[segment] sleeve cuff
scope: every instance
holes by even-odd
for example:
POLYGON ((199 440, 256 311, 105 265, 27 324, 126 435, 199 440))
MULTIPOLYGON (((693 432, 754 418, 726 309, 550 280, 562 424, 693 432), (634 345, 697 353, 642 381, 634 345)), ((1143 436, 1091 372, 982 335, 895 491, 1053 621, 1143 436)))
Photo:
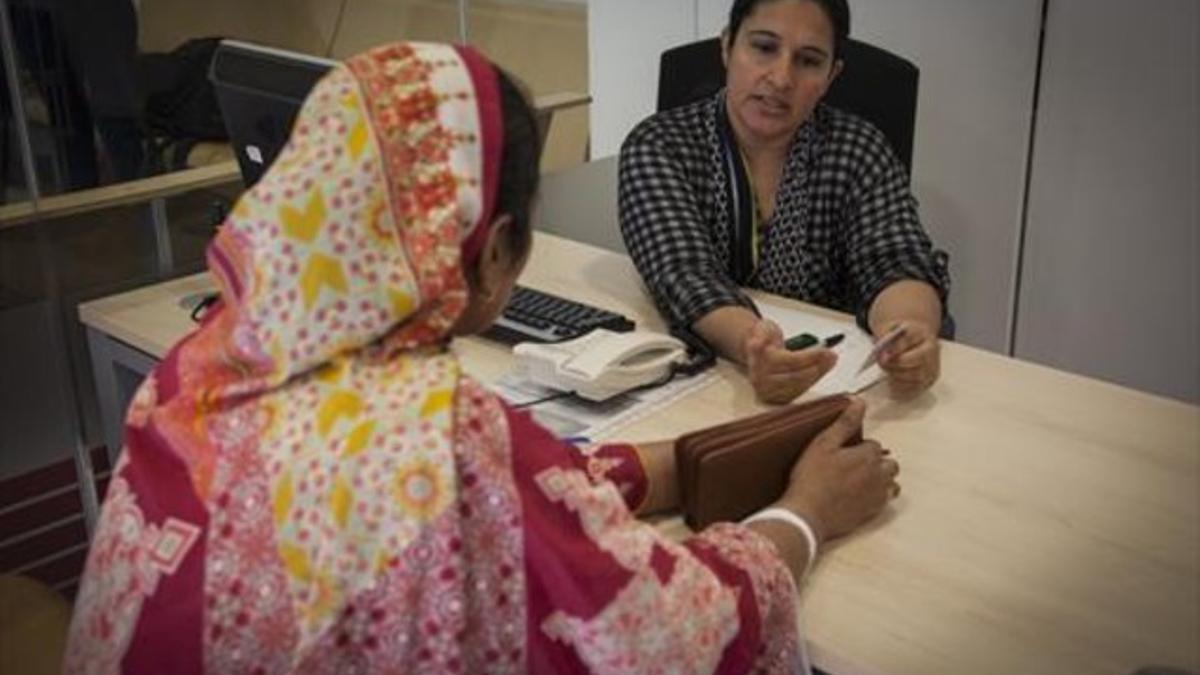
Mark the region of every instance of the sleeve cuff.
POLYGON ((608 482, 614 484, 629 509, 634 512, 644 503, 649 493, 649 480, 640 456, 635 446, 628 444, 614 443, 583 449, 571 445, 572 451, 580 457, 582 466, 593 484, 608 482))

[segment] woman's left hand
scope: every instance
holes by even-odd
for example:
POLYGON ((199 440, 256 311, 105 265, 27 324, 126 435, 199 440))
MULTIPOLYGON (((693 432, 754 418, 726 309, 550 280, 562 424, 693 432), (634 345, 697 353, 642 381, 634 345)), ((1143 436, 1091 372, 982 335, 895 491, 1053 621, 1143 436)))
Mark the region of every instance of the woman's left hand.
POLYGON ((879 365, 889 376, 889 384, 893 395, 899 398, 912 398, 929 388, 940 375, 940 344, 936 331, 922 321, 895 321, 883 327, 878 336, 886 335, 899 325, 903 325, 904 333, 880 355, 879 365))

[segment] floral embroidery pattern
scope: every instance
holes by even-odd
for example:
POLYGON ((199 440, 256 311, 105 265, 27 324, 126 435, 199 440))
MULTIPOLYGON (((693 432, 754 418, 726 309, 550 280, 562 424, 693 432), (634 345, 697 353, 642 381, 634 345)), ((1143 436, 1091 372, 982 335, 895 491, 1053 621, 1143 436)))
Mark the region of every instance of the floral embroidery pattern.
POLYGON ((72 633, 83 633, 89 637, 86 643, 74 641, 65 658, 65 669, 70 672, 105 673, 116 671, 132 636, 144 600, 153 594, 162 576, 173 574, 200 534, 199 527, 170 517, 160 526, 148 523, 121 473, 127 463, 122 462, 115 472, 106 501, 106 517, 100 521, 89 556, 88 566, 95 571, 83 581, 77 601, 78 609, 72 620, 72 633), (99 648, 83 651, 83 644, 99 648))
POLYGON ((763 641, 756 668, 764 672, 794 672, 804 653, 800 642, 795 604, 785 600, 798 597, 794 579, 776 553, 773 545, 761 536, 742 526, 728 523, 719 523, 708 528, 697 537, 697 541, 713 548, 730 564, 748 573, 757 607, 766 612, 761 616, 763 641))
POLYGON ((583 472, 553 468, 535 477, 547 497, 577 515, 588 537, 636 575, 596 617, 585 620, 560 611, 552 614, 542 627, 549 635, 572 645, 584 661, 597 672, 657 672, 667 664, 681 672, 714 673, 726 644, 739 632, 736 593, 722 584, 707 568, 678 545, 663 541, 649 526, 634 520, 612 484, 593 486, 583 472), (652 556, 663 549, 673 560, 673 570, 665 583, 651 565, 652 556))

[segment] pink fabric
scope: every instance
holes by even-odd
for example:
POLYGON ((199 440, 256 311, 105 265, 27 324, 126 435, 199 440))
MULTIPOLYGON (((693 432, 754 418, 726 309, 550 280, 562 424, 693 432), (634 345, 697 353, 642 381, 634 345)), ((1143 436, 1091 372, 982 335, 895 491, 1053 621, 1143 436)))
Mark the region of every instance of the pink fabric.
POLYGON ((449 330, 468 300, 462 265, 465 240, 491 222, 500 108, 486 103, 495 72, 470 51, 416 43, 385 46, 350 60, 323 79, 306 101, 289 142, 265 177, 241 199, 210 249, 209 265, 225 300, 197 331, 180 341, 142 385, 127 414, 125 446, 104 504, 72 621, 66 672, 277 673, 304 672, 533 673, 789 672, 797 661, 794 594, 790 576, 768 543, 740 526, 715 527, 682 544, 666 540, 630 513, 647 495, 646 476, 633 446, 616 444, 583 450, 564 444, 464 375, 447 345, 449 330))
MULTIPOLYGON (((506 410, 513 443, 514 476, 523 504, 525 565, 528 599, 529 673, 640 673, 673 672, 704 673, 795 672, 799 658, 794 583, 771 545, 745 528, 730 524, 715 526, 681 544, 666 540, 652 527, 635 519, 618 483, 591 470, 587 456, 557 440, 524 413, 506 410)), ((624 466, 611 470, 615 476, 627 475, 639 461, 631 445, 604 446, 601 454, 613 458, 624 455, 624 466)), ((645 491, 643 473, 638 490, 645 491)))
POLYGON ((501 98, 498 82, 492 73, 492 67, 479 53, 469 47, 458 46, 459 54, 477 86, 476 91, 476 100, 482 127, 483 165, 483 190, 484 200, 482 214, 474 226, 465 235, 462 247, 462 257, 465 263, 471 264, 477 261, 493 217, 498 191, 503 141, 503 123, 501 98))

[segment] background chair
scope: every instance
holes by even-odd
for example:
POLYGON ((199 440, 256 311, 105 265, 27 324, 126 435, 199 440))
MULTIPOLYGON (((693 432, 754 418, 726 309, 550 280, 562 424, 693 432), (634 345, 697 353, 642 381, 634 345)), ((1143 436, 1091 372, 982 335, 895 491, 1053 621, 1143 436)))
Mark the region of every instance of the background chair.
MULTIPOLYGON (((883 49, 849 38, 842 56, 845 63, 844 70, 831 87, 824 100, 829 104, 865 118, 881 130, 910 174, 911 166, 919 71, 911 62, 883 49)), ((725 77, 719 37, 674 47, 662 53, 660 64, 657 108, 659 112, 690 103, 713 94, 724 85, 725 77)))

